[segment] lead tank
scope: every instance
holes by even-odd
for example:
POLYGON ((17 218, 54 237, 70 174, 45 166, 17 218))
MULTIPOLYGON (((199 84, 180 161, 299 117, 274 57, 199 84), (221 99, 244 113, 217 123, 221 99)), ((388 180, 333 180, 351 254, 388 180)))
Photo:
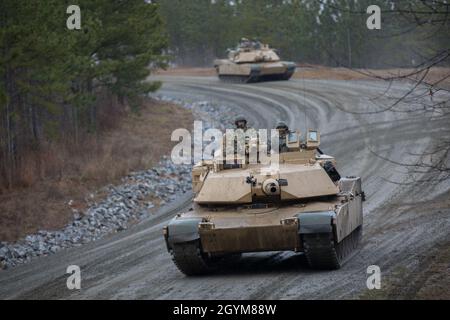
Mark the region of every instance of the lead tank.
POLYGON ((290 80, 296 69, 296 64, 293 62, 282 61, 275 50, 270 48, 268 44, 263 44, 258 41, 249 41, 244 38, 235 50, 229 50, 227 59, 215 60, 214 65, 219 79, 226 82, 241 83, 249 83, 263 81, 290 80))
POLYGON ((225 161, 226 155, 202 162, 194 166, 192 173, 192 180, 195 196, 191 207, 185 212, 176 215, 164 229, 164 236, 168 251, 179 270, 186 275, 190 276, 210 273, 225 265, 233 263, 244 253, 254 252, 289 251, 304 253, 310 267, 316 269, 338 269, 352 254, 357 247, 362 234, 364 195, 359 177, 341 177, 336 168, 335 158, 323 154, 319 148, 321 134, 315 130, 309 130, 306 139, 302 139, 299 130, 288 133, 282 152, 275 159, 273 153, 265 153, 266 159, 263 165, 259 153, 255 164, 250 164, 247 151, 262 141, 246 138, 246 158, 240 158, 234 153, 234 162, 231 166, 225 161))

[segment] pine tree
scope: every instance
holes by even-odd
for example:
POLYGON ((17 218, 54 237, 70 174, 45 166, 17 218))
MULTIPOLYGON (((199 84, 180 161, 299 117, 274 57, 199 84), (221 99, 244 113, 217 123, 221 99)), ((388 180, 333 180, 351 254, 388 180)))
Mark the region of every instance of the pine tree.
POLYGON ((41 144, 68 137, 77 143, 80 132, 95 132, 97 128, 97 98, 102 94, 116 96, 123 102, 135 106, 138 97, 158 88, 160 84, 145 81, 153 68, 163 66, 167 58, 162 54, 168 44, 158 5, 139 0, 122 1, 118 0, 81 0, 77 2, 81 9, 82 30, 68 30, 66 26, 66 10, 71 1, 24 1, 2 0, 0 4, 0 122, 0 179, 9 186, 13 184, 24 158, 32 150, 38 151, 41 144))

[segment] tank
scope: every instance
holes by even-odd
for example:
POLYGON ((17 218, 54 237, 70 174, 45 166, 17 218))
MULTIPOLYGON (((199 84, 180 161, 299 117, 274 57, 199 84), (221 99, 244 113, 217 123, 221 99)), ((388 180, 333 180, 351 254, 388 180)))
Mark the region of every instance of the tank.
POLYGON ((266 81, 289 80, 296 70, 296 63, 281 61, 276 50, 270 48, 269 45, 263 44, 258 41, 249 41, 244 38, 235 50, 228 50, 228 59, 215 60, 214 65, 219 79, 226 82, 241 83, 248 83, 266 81))
POLYGON ((320 149, 320 133, 316 130, 308 130, 304 140, 300 131, 290 131, 276 158, 273 152, 258 152, 256 161, 249 161, 250 151, 258 144, 261 151, 262 139, 246 137, 246 149, 243 158, 232 153, 233 163, 229 164, 226 153, 221 149, 219 156, 201 162, 194 166, 192 172, 192 185, 195 196, 189 209, 176 215, 164 228, 163 232, 168 251, 179 270, 186 275, 191 276, 206 274, 234 263, 245 253, 257 252, 290 251, 304 255, 310 267, 314 269, 338 269, 350 258, 358 245, 362 234, 364 194, 359 177, 341 177, 336 167, 336 161, 333 156, 325 155, 320 149), (261 161, 263 153, 265 161, 261 161))

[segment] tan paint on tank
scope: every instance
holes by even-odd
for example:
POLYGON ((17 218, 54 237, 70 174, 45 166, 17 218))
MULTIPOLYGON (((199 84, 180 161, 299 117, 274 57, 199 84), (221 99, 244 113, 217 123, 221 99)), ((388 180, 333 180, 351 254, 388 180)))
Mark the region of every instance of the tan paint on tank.
POLYGON ((301 166, 293 164, 287 164, 280 167, 280 178, 288 180, 288 186, 281 187, 281 200, 286 200, 321 196, 338 194, 339 190, 338 187, 332 182, 327 174, 317 162, 317 164, 301 166))

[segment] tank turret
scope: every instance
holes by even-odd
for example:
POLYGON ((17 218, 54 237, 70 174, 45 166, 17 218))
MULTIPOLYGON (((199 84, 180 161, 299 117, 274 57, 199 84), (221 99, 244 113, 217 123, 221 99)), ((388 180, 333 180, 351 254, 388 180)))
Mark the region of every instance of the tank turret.
POLYGON ((246 152, 239 157, 233 154, 229 157, 217 157, 212 161, 208 163, 203 162, 194 167, 193 174, 193 190, 197 190, 194 202, 201 204, 248 204, 256 202, 273 201, 289 201, 324 196, 336 195, 339 191, 334 178, 330 175, 331 171, 336 171, 334 165, 335 161, 333 157, 321 155, 317 152, 320 142, 319 132, 311 129, 308 134, 311 139, 301 140, 299 131, 290 131, 287 138, 287 148, 276 156, 267 155, 265 167, 259 160, 252 164, 250 160, 251 141, 246 141, 246 152))

